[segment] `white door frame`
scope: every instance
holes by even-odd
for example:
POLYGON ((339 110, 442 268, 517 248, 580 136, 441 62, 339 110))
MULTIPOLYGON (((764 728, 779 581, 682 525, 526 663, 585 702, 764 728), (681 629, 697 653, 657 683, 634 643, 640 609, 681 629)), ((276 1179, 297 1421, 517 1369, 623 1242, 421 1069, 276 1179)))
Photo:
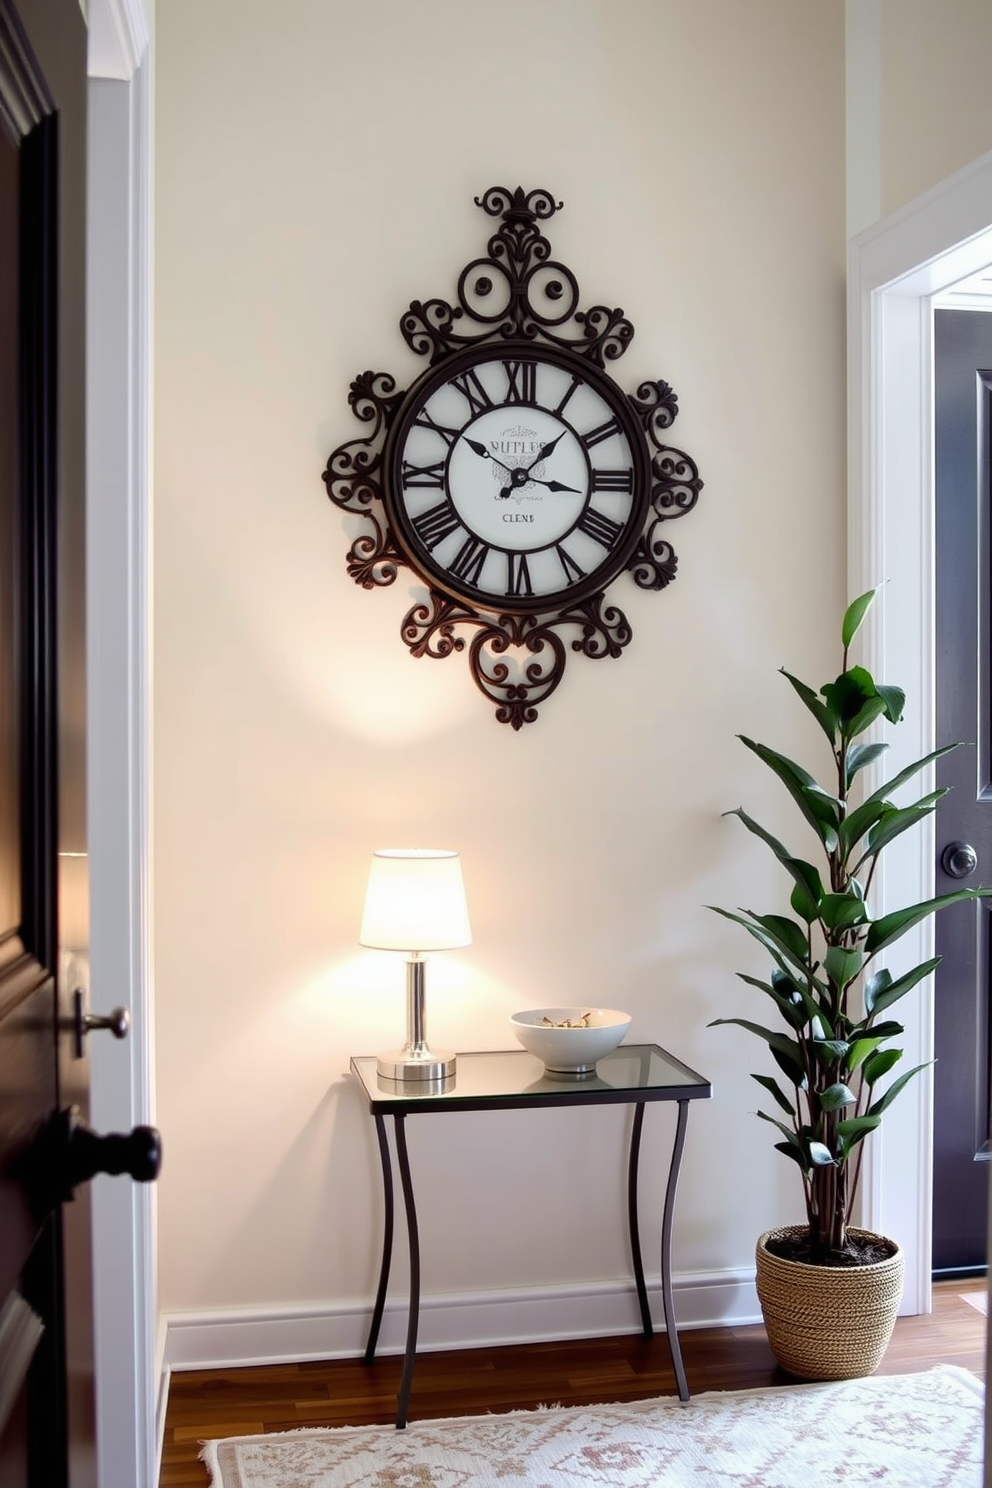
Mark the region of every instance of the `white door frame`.
MULTIPOLYGON (((848 264, 849 598, 886 582, 865 637, 865 663, 878 679, 905 687, 909 698, 905 720, 892 734, 885 775, 945 742, 934 717, 934 644, 931 298, 962 278, 992 263, 992 157, 989 153, 851 241, 848 264)), ((862 1222, 899 1240, 907 1253, 903 1313, 929 1312, 931 1303, 932 1082, 922 1077, 910 1084, 887 1114, 881 1131, 867 1148, 862 1222)), ((934 896, 934 830, 932 818, 917 840, 919 851, 892 856, 875 878, 882 912, 934 896)), ((906 1023, 904 1068, 933 1058, 933 980, 899 1007, 900 1020, 906 1023)), ((911 965, 933 955, 933 921, 899 941, 900 964, 911 965)))
MULTIPOLYGON (((124 1045, 102 1035, 90 1039, 91 1077, 90 1117, 97 1130, 122 1130, 153 1120, 150 960, 150 301, 151 47, 145 0, 89 0, 87 315, 87 706, 91 1001, 101 1013, 120 1003, 131 1009, 131 1033, 124 1045)), ((99 1488, 151 1488, 158 1476, 161 1365, 157 1337, 153 1188, 101 1176, 92 1187, 97 1470, 99 1488)))

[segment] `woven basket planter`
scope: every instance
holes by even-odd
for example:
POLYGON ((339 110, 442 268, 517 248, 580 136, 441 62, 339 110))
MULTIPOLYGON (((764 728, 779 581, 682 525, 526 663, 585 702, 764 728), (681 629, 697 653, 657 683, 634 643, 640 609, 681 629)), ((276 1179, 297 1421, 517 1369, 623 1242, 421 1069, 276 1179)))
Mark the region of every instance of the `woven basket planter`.
MULTIPOLYGON (((768 1251, 765 1242, 781 1236, 805 1232, 805 1225, 770 1230, 760 1237, 756 1246, 757 1290, 770 1345, 781 1368, 805 1380, 851 1379, 871 1374, 879 1364, 891 1336, 903 1289, 904 1254, 900 1248, 887 1260, 860 1267, 818 1266, 777 1257, 768 1251)), ((851 1228, 854 1237, 869 1233, 851 1228)))

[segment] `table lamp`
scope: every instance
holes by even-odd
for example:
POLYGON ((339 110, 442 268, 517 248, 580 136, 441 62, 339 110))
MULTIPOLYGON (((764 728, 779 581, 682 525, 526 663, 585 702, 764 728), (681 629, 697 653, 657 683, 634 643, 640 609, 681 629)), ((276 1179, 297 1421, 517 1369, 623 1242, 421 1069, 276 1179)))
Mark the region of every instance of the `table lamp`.
POLYGON ((429 849, 383 849, 374 851, 369 875, 359 941, 364 947, 405 951, 407 963, 407 1036, 404 1048, 377 1056, 377 1071, 384 1078, 399 1081, 445 1079, 455 1071, 456 1055, 449 1052, 432 1052, 426 1040, 426 952, 467 947, 472 941, 459 855, 453 851, 429 849))

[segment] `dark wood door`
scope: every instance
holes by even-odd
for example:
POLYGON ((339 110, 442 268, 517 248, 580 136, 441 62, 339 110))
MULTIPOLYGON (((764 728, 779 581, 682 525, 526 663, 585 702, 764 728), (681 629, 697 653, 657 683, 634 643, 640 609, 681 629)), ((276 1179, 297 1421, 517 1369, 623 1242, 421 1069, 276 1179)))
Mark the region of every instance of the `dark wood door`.
POLYGON ((64 1191, 57 1172, 59 1117, 72 1099, 86 1103, 85 1060, 72 1061, 70 998, 59 921, 71 906, 60 902, 60 868, 85 863, 84 482, 86 33, 78 0, 0 0, 0 1480, 6 1488, 88 1488, 96 1481, 92 1436, 92 1368, 81 1355, 88 1335, 88 1288, 67 1288, 64 1191))
MULTIPOLYGON (((992 313, 943 309, 935 312, 936 682, 937 744, 963 740, 970 743, 938 763, 938 785, 951 787, 937 811, 936 892, 941 893, 961 886, 992 885, 992 668, 990 664, 990 513, 992 502, 992 313)), ((937 917, 937 951, 943 958, 936 975, 933 1242, 933 1267, 938 1275, 972 1271, 986 1267, 990 1116, 990 911, 985 903, 955 904, 937 917)))

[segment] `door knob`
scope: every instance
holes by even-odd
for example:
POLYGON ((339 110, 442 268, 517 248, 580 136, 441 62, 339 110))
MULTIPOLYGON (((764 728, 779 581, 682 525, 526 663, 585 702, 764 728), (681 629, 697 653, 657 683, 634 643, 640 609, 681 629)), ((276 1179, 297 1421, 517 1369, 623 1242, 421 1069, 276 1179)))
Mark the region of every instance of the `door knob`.
POLYGON ((160 1134, 155 1127, 137 1126, 129 1133, 98 1134, 81 1121, 78 1107, 71 1106, 53 1112, 21 1158, 16 1176, 24 1182, 43 1214, 57 1203, 71 1201, 77 1187, 100 1173, 116 1176, 126 1174, 139 1183, 154 1181, 160 1172, 162 1147, 160 1134))
POLYGON ((945 846, 941 855, 941 866, 946 874, 954 878, 963 878, 974 872, 978 865, 978 856, 973 846, 965 842, 955 841, 945 846))
POLYGON ((101 1135, 79 1121, 74 1108, 70 1108, 64 1177, 70 1193, 81 1183, 87 1182, 100 1173, 116 1176, 127 1174, 136 1182, 151 1182, 157 1178, 161 1167, 161 1136, 157 1129, 149 1126, 136 1126, 128 1134, 112 1133, 101 1135))
POLYGON ((116 1039, 124 1039, 128 1034, 130 1023, 130 1016, 127 1009, 119 1006, 113 1009, 109 1015, 96 1015, 85 1011, 85 993, 80 989, 76 989, 73 994, 73 1024, 75 1057, 82 1059, 84 1051, 83 1044, 86 1036, 90 1031, 106 1029, 111 1032, 116 1039))

